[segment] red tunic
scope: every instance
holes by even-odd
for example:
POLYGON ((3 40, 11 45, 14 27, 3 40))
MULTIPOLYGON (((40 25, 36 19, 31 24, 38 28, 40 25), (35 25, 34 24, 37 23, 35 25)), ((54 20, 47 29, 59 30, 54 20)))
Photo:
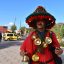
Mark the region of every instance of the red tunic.
MULTIPOLYGON (((37 46, 33 43, 32 36, 34 33, 37 34, 35 33, 37 32, 32 32, 25 40, 20 47, 20 50, 22 50, 26 52, 27 52, 29 57, 32 58, 33 53, 34 53, 37 48, 37 46)), ((46 54, 38 53, 37 53, 39 57, 39 61, 41 62, 45 62, 53 58, 51 51, 50 52, 49 47, 48 45, 45 49, 44 47, 44 53, 46 54)), ((54 47, 60 47, 59 43, 58 42, 55 34, 53 32, 52 34, 52 43, 54 47)), ((48 63, 49 64, 55 64, 54 60, 48 63)), ((48 32, 45 36, 45 37, 49 36, 50 32, 48 32)), ((35 62, 32 61, 32 64, 35 64, 35 62)), ((36 63, 36 64, 37 64, 38 63, 36 63)))

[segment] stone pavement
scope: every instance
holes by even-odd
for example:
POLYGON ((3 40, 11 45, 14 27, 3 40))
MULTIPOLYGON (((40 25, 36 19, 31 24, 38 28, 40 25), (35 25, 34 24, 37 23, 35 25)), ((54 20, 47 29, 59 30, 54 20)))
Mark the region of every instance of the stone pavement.
MULTIPOLYGON (((21 62, 21 57, 19 53, 20 49, 19 51, 20 46, 18 45, 14 45, 16 46, 12 46, 2 49, 0 49, 0 64, 26 64, 21 62)), ((62 54, 63 59, 64 61, 64 54, 62 54)), ((64 63, 63 62, 63 64, 64 64, 64 63)))
POLYGON ((0 50, 0 64, 21 64, 21 58, 19 52, 19 46, 12 46, 7 48, 1 49, 0 50))

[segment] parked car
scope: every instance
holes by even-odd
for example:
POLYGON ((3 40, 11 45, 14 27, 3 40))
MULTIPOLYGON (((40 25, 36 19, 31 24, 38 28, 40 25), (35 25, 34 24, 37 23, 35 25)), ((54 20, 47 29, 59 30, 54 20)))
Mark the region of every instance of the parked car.
POLYGON ((4 33, 3 36, 3 40, 17 40, 18 38, 16 34, 14 33, 4 33))

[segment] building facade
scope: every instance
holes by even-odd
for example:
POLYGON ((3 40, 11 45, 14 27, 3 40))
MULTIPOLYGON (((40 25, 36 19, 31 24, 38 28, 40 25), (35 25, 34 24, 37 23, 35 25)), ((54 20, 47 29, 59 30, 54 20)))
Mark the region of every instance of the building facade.
POLYGON ((8 28, 7 26, 0 26, 0 33, 4 33, 7 32, 8 28))

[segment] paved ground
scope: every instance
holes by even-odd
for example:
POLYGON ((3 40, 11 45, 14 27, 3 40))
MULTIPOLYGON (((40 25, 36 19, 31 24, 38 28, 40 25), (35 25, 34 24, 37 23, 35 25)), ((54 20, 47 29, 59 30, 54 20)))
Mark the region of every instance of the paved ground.
MULTIPOLYGON (((12 45, 14 46, 10 46, 5 48, 0 49, 0 64, 23 64, 21 61, 21 57, 19 53, 20 49, 19 51, 20 45, 12 45)), ((62 53, 62 58, 64 61, 64 55, 62 53)), ((24 62, 24 64, 25 64, 25 63, 24 62)), ((64 63, 63 62, 63 64, 64 64, 64 63)))
POLYGON ((19 46, 10 46, 12 47, 5 48, 0 50, 0 64, 21 64, 21 58, 19 52, 19 46))

